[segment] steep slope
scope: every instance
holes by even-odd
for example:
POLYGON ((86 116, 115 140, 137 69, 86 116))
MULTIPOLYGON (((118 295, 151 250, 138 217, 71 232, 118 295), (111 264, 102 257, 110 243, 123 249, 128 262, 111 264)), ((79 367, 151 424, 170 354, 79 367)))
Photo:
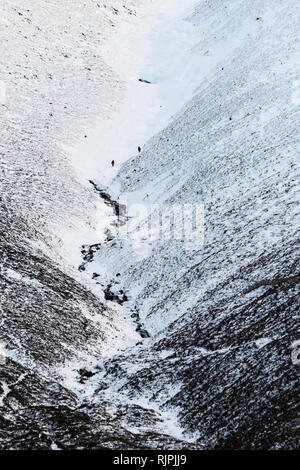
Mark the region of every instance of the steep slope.
POLYGON ((165 204, 171 212, 173 204, 205 204, 205 239, 203 248, 188 250, 182 240, 148 240, 147 233, 148 218, 141 222, 143 236, 137 243, 129 239, 116 239, 100 249, 89 269, 94 272, 105 264, 112 289, 124 291, 129 298, 128 309, 138 315, 144 328, 152 337, 129 356, 106 361, 105 382, 112 383, 111 389, 120 393, 120 399, 143 400, 167 410, 175 410, 184 429, 194 435, 205 448, 290 448, 298 446, 296 432, 299 409, 297 394, 298 370, 291 360, 291 343, 298 338, 299 284, 299 252, 297 246, 297 235, 299 228, 298 183, 299 119, 298 12, 297 3, 242 1, 234 2, 199 2, 195 14, 189 18, 199 29, 199 43, 194 48, 207 75, 199 76, 199 86, 194 97, 166 128, 144 146, 140 155, 123 166, 113 186, 122 201, 127 199, 129 207, 136 202, 148 208, 153 203, 165 204))

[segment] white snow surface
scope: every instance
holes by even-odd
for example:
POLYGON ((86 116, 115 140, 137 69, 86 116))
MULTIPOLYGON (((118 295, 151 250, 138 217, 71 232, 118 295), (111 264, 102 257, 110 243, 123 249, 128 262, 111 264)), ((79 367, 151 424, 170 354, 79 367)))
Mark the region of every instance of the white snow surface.
POLYGON ((136 155, 138 145, 142 146, 146 141, 165 126, 173 114, 177 111, 188 101, 199 82, 199 73, 203 72, 203 63, 192 49, 198 42, 198 30, 192 22, 187 20, 197 2, 196 0, 186 0, 182 2, 153 0, 139 7, 139 15, 132 21, 122 23, 112 41, 107 42, 102 54, 106 62, 122 79, 125 85, 125 95, 123 100, 113 109, 108 119, 89 131, 89 139, 72 151, 72 160, 82 176, 98 180, 106 187, 120 170, 123 163, 136 155), (139 82, 139 79, 146 80, 152 83, 139 82), (115 167, 111 166, 111 160, 115 160, 115 167))

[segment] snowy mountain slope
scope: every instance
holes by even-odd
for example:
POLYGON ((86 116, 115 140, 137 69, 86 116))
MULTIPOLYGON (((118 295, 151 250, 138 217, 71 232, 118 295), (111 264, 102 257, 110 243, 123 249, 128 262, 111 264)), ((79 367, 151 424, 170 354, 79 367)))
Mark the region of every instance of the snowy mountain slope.
POLYGON ((56 251, 54 257, 61 251, 63 255, 72 256, 70 266, 80 262, 80 248, 71 245, 75 237, 89 238, 89 227, 96 223, 95 218, 97 201, 92 192, 83 187, 89 184, 79 179, 69 161, 69 146, 84 140, 89 127, 99 121, 107 119, 111 111, 122 98, 123 83, 105 62, 100 53, 113 35, 120 21, 129 21, 135 15, 134 2, 128 1, 125 5, 117 0, 113 6, 107 6, 102 2, 83 2, 75 1, 65 3, 55 0, 41 2, 23 2, 20 8, 10 1, 1 1, 1 81, 6 88, 5 100, 1 107, 1 121, 2 131, 1 154, 5 157, 1 167, 2 174, 1 183, 9 208, 28 222, 26 226, 41 230, 46 244, 56 251))
POLYGON ((2 3, 1 79, 6 83, 6 102, 1 107, 3 131, 1 177, 1 340, 7 361, 0 365, 1 448, 297 448, 298 403, 296 393, 298 369, 291 361, 291 341, 298 339, 299 275, 297 244, 297 167, 299 103, 298 31, 299 14, 296 2, 235 0, 167 2, 114 2, 112 7, 99 2, 60 1, 24 2, 21 10, 8 1, 2 3), (145 240, 140 244, 115 238, 116 210, 125 198, 131 203, 204 204, 205 224, 204 247, 186 251, 183 240, 145 240), (139 144, 143 152, 134 155, 139 144), (143 78, 156 83, 138 82, 143 78))
POLYGON ((130 448, 134 449, 187 448, 186 442, 175 439, 158 431, 160 422, 159 415, 152 410, 147 410, 139 406, 129 405, 117 406, 113 403, 105 401, 95 407, 79 401, 77 396, 68 388, 63 387, 57 380, 52 380, 48 374, 39 374, 35 371, 21 366, 19 362, 8 360, 5 369, 1 369, 1 395, 3 403, 1 401, 0 430, 1 448, 8 449, 40 449, 44 450, 79 449, 109 449, 130 448), (134 430, 132 423, 136 426, 134 430))
MULTIPOLYGON (((59 310, 70 308, 70 316, 78 316, 79 324, 87 322, 86 317, 93 317, 104 309, 103 304, 93 295, 94 287, 88 278, 78 272, 78 266, 81 261, 81 244, 94 241, 98 201, 86 181, 79 179, 69 161, 66 145, 71 142, 83 140, 90 122, 107 118, 110 111, 122 97, 123 85, 120 78, 109 68, 101 57, 101 49, 114 33, 114 28, 122 21, 130 21, 135 14, 133 2, 116 2, 114 7, 98 2, 83 4, 76 1, 65 5, 55 0, 48 2, 24 2, 20 8, 7 1, 1 3, 1 82, 5 87, 4 101, 1 105, 1 129, 3 138, 1 142, 1 218, 3 225, 1 242, 2 260, 1 272, 13 293, 14 297, 4 297, 11 309, 4 322, 8 324, 13 313, 12 304, 16 302, 15 308, 28 311, 34 306, 36 320, 29 319, 33 329, 35 320, 50 335, 54 334, 52 328, 70 328, 67 317, 61 322, 56 323, 59 310), (49 315, 39 318, 40 312, 49 308, 49 315)), ((122 319, 118 313, 103 314, 103 324, 99 326, 99 318, 93 319, 95 331, 91 336, 110 336, 109 347, 119 344, 122 319)), ((82 334, 73 323, 75 344, 82 334)), ((128 325, 126 338, 136 334, 128 325)), ((14 319, 16 326, 16 339, 19 335, 20 324, 14 319)), ((30 331, 22 336, 25 343, 20 344, 26 348, 26 335, 31 336, 30 331)), ((32 336, 37 340, 35 331, 32 336)))
MULTIPOLYGON (((175 241, 174 250, 168 249, 169 276, 166 280, 165 259, 158 250, 145 260, 126 272, 124 287, 130 284, 131 290, 136 281, 148 283, 144 306, 142 293, 137 300, 140 309, 152 328, 156 311, 159 318, 158 326, 153 325, 155 331, 161 327, 163 310, 157 300, 163 299, 168 281, 178 290, 178 280, 195 264, 201 267, 203 259, 210 257, 203 270, 203 281, 200 286, 197 281, 192 298, 194 302, 205 290, 205 281, 213 288, 231 271, 236 272, 253 257, 264 255, 283 242, 288 243, 288 237, 293 238, 298 227, 295 218, 297 207, 296 192, 298 131, 297 127, 299 108, 292 100, 297 77, 296 60, 297 49, 296 36, 290 31, 293 14, 292 6, 282 19, 280 6, 276 8, 268 4, 267 13, 272 10, 272 24, 277 33, 268 38, 270 30, 265 16, 266 28, 257 25, 257 30, 235 51, 233 63, 226 61, 218 65, 207 86, 202 85, 201 91, 182 115, 147 145, 140 157, 124 167, 119 177, 123 192, 137 191, 140 203, 145 196, 151 202, 176 203, 205 203, 205 247, 200 252, 185 253, 175 241), (266 52, 262 47, 257 54, 256 43, 265 44, 266 52), (175 280, 173 267, 176 263, 176 267, 175 280), (160 272, 165 278, 158 279, 160 272), (272 112, 275 106, 278 113, 272 112)), ((244 17, 248 19, 252 16, 255 24, 257 7, 252 3, 251 10, 241 11, 240 25, 244 17)), ((178 315, 186 310, 191 291, 187 291, 186 303, 181 297, 178 315)), ((278 272, 279 267, 275 266, 274 273, 278 272)), ((169 319, 174 321, 174 312, 169 319)))
POLYGON ((199 437, 199 444, 211 448, 286 448, 297 446, 296 428, 298 412, 297 387, 298 369, 291 361, 291 343, 298 338, 299 274, 297 239, 299 228, 298 182, 299 178, 299 106, 298 93, 299 61, 298 32, 299 12, 296 2, 241 2, 199 2, 196 12, 190 19, 199 29, 199 42, 196 49, 204 68, 207 60, 209 73, 205 78, 199 76, 199 88, 194 97, 166 128, 147 143, 139 156, 123 166, 113 185, 114 192, 119 187, 120 200, 146 204, 155 203, 174 204, 205 203, 205 242, 202 250, 186 251, 183 243, 174 239, 150 244, 146 239, 144 259, 128 240, 113 241, 100 249, 94 261, 88 268, 91 272, 106 271, 114 289, 125 291, 129 298, 128 309, 138 313, 143 327, 154 339, 144 339, 144 347, 128 356, 106 361, 106 382, 112 380, 121 397, 129 395, 133 401, 145 396, 150 403, 158 403, 166 409, 175 408, 183 428, 199 437), (124 374, 137 362, 139 370, 124 374), (163 360, 154 350, 170 356, 163 360))
MULTIPOLYGON (((98 2, 83 3, 78 1, 63 3, 55 0, 44 2, 23 2, 21 7, 9 1, 1 2, 1 89, 6 91, 1 107, 1 269, 1 379, 0 394, 1 416, 1 448, 50 448, 55 438, 59 439, 61 448, 117 446, 143 446, 178 445, 173 438, 154 433, 139 437, 137 432, 133 435, 118 423, 118 417, 112 417, 103 409, 112 407, 109 402, 97 412, 103 417, 88 418, 88 412, 75 411, 84 401, 69 388, 65 364, 73 361, 74 379, 84 384, 90 357, 100 357, 138 340, 140 336, 118 310, 108 305, 84 273, 79 273, 78 268, 81 261, 80 245, 94 241, 99 201, 87 182, 79 178, 68 160, 70 144, 85 139, 86 131, 97 120, 105 119, 122 98, 124 84, 100 56, 105 43, 111 39, 118 24, 122 21, 130 21, 135 14, 133 2, 114 2, 114 7, 98 2)), ((154 422, 160 418, 136 408, 131 411, 130 406, 126 414, 134 421, 154 422)))

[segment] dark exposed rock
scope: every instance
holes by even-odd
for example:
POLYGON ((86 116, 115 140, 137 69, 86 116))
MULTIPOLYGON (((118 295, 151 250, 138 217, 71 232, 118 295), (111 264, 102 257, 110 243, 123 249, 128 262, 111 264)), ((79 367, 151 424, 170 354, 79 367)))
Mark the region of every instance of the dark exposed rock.
POLYGON ((123 303, 128 301, 128 297, 127 296, 122 290, 118 291, 115 292, 111 290, 112 286, 113 285, 109 284, 104 291, 105 299, 113 302, 117 302, 118 304, 122 305, 123 303))
POLYGON ((146 83, 146 84, 150 84, 153 83, 149 81, 144 79, 139 78, 139 82, 146 83))

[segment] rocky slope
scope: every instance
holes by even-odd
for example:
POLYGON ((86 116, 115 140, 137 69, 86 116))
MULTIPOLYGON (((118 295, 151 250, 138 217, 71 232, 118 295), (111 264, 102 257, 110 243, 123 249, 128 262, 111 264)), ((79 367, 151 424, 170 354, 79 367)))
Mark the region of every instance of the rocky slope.
POLYGON ((297 160, 299 108, 297 52, 299 13, 296 2, 235 0, 199 1, 189 19, 200 37, 193 49, 199 80, 194 96, 166 127, 143 146, 141 153, 124 165, 107 192, 112 194, 109 201, 126 200, 146 205, 203 204, 205 222, 204 245, 187 248, 183 240, 144 240, 139 245, 113 235, 100 242, 90 228, 96 225, 101 175, 96 175, 94 187, 77 176, 67 158, 71 141, 85 138, 96 116, 108 117, 124 93, 124 85, 101 58, 101 49, 122 22, 135 15, 135 2, 115 2, 112 8, 100 2, 63 4, 55 1, 25 2, 20 10, 6 0, 1 7, 3 13, 1 78, 7 85, 6 101, 0 108, 4 137, 0 145, 5 160, 1 166, 1 340, 5 357, 0 366, 1 448, 107 448, 290 449, 298 446, 299 407, 297 393, 298 367, 291 362, 291 342, 298 339, 299 286, 297 185, 299 180, 297 160), (78 256, 78 240, 82 240, 84 260, 78 256), (11 57, 12 43, 16 53, 11 57))

